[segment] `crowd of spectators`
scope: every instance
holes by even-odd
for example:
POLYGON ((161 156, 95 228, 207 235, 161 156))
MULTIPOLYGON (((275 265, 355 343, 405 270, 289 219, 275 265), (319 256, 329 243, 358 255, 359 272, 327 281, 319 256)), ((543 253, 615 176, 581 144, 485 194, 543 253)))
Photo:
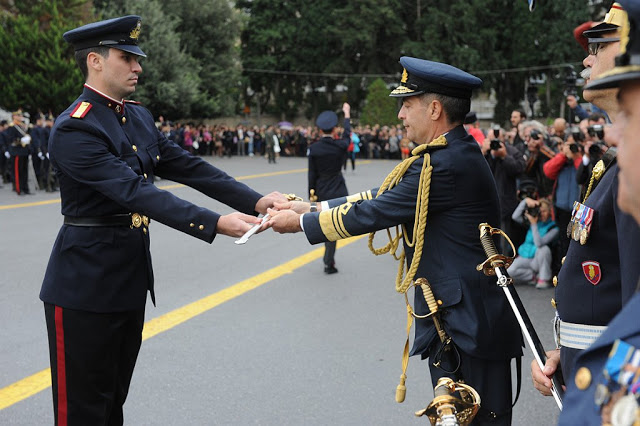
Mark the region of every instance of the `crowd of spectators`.
MULTIPOLYGON (((585 114, 584 110, 574 115, 580 122, 568 122, 563 118, 557 118, 547 125, 535 120, 527 119, 525 112, 519 109, 512 112, 508 129, 495 124, 483 131, 484 138, 478 143, 494 175, 501 203, 501 227, 513 241, 518 257, 509 271, 516 282, 534 285, 538 288, 550 288, 551 274, 559 271, 562 257, 566 254, 570 241, 566 231, 570 221, 574 203, 580 201, 589 183, 590 172, 608 148, 604 140, 605 115, 599 113, 585 114)), ((512 252, 507 243, 503 242, 503 254, 512 252)))
MULTIPOLYGON (((495 178, 501 205, 501 228, 509 235, 515 246, 519 259, 512 268, 514 279, 542 288, 550 287, 549 271, 556 272, 569 244, 566 230, 571 218, 574 202, 579 201, 589 183, 590 171, 607 149, 604 139, 605 115, 597 112, 589 114, 567 99, 574 118, 582 119, 577 123, 568 122, 558 117, 547 125, 535 120, 527 119, 525 112, 519 109, 513 111, 506 127, 495 124, 483 128, 478 122, 475 113, 471 112, 465 121, 465 128, 475 138, 495 178)), ((157 126, 165 136, 194 155, 219 157, 244 156, 263 156, 273 163, 280 157, 306 157, 308 145, 317 141, 321 135, 315 127, 286 125, 254 126, 232 126, 169 122, 160 117, 157 126)), ((409 156, 414 144, 405 137, 403 126, 365 126, 353 127, 351 146, 343 167, 351 160, 351 169, 355 170, 355 158, 403 160, 409 156)), ((40 189, 55 190, 55 181, 47 183, 43 177, 52 173, 42 173, 41 159, 47 150, 44 142, 32 144, 30 155, 37 160, 34 164, 40 189)), ((4 183, 10 180, 9 160, 0 163, 4 183)), ((30 133, 41 126, 48 130, 52 123, 52 118, 30 126, 30 133)), ((502 252, 506 254, 511 252, 510 246, 503 240, 502 252)), ((343 129, 335 128, 337 139, 343 129)))

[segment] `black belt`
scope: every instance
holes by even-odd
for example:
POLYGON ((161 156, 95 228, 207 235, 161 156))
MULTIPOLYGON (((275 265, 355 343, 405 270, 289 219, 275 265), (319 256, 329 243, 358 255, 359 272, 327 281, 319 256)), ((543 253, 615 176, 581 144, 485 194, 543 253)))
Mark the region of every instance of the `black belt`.
POLYGON ((109 216, 95 217, 86 217, 64 216, 64 224, 73 226, 88 227, 98 227, 121 226, 139 227, 143 225, 148 227, 149 221, 148 217, 136 213, 131 214, 118 214, 109 216))

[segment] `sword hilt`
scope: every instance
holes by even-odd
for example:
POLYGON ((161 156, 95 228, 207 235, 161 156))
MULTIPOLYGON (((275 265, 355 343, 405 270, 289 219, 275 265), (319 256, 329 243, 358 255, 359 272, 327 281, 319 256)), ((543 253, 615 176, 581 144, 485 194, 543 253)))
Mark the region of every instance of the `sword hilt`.
POLYGON ((515 247, 510 239, 501 229, 493 228, 488 223, 483 223, 479 225, 481 244, 487 257, 485 261, 477 266, 477 271, 483 271, 486 276, 495 275, 495 268, 502 267, 506 269, 512 264, 516 253, 515 247), (512 249, 513 257, 506 256, 502 254, 498 253, 497 249, 493 240, 493 235, 497 234, 503 236, 509 243, 512 249))

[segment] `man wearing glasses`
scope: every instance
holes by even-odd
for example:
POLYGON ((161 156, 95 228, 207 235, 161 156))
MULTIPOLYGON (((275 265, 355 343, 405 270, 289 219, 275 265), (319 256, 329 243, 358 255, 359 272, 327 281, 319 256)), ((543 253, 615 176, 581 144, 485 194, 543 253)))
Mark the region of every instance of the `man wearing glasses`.
MULTIPOLYGON (((591 29, 583 32, 583 36, 587 38, 587 47, 588 55, 583 61, 584 69, 581 74, 585 81, 585 85, 603 73, 613 68, 615 56, 619 49, 621 18, 625 13, 618 3, 614 3, 605 17, 604 21, 591 29)), ((617 102, 615 98, 615 89, 598 91, 584 90, 582 95, 586 101, 595 105, 598 110, 608 113, 609 117, 614 117, 617 111, 617 102)), ((573 95, 567 95, 567 103, 576 116, 583 120, 589 115, 578 103, 577 98, 573 95)))
MULTIPOLYGON (((550 395, 551 377, 560 366, 566 383, 573 379, 575 358, 605 331, 606 326, 634 294, 640 270, 640 265, 634 257, 640 248, 640 229, 631 216, 621 211, 617 204, 618 182, 618 168, 613 147, 594 168, 590 181, 591 190, 580 202, 575 204, 571 222, 566 232, 572 240, 558 276, 554 278, 555 298, 551 300, 557 311, 553 326, 558 349, 547 352, 548 359, 542 372, 535 361, 531 365, 533 384, 543 395, 550 395)), ((588 38, 590 54, 582 61, 586 69, 581 73, 587 83, 615 67, 615 57, 620 51, 620 28, 627 19, 626 12, 615 2, 606 17, 605 21, 584 33, 588 38)), ((618 112, 617 88, 592 90, 588 87, 583 92, 584 98, 606 111, 614 121, 618 112)))

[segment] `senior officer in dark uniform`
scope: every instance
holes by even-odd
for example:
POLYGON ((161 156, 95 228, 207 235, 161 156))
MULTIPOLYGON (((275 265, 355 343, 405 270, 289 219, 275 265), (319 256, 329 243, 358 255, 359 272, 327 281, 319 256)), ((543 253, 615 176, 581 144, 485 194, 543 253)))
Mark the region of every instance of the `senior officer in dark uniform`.
MULTIPOLYGON (((555 334, 559 349, 549 352, 543 375, 535 361, 531 365, 533 384, 543 395, 550 395, 550 377, 560 365, 565 382, 571 381, 575 372, 574 365, 576 356, 594 342, 634 293, 640 270, 637 254, 640 249, 640 229, 631 216, 621 211, 616 202, 619 184, 616 148, 610 148, 596 168, 590 181, 591 190, 580 203, 575 203, 570 224, 567 231, 572 240, 558 277, 554 278, 555 298, 552 302, 556 307, 555 334)), ((589 55, 584 62, 595 61, 600 62, 598 69, 600 75, 590 74, 596 79, 604 72, 613 69, 615 55, 618 51, 621 24, 626 20, 626 13, 617 2, 609 12, 604 22, 584 33, 589 37, 589 43, 601 45, 595 55, 589 55)), ((618 109, 615 90, 594 91, 588 84, 584 91, 615 120, 618 109)))
POLYGON ((134 92, 141 69, 139 58, 146 56, 137 44, 142 24, 138 16, 127 16, 85 25, 65 33, 63 38, 76 49, 76 59, 86 79, 83 92, 57 119, 49 139, 49 155, 60 185, 64 223, 55 242, 40 294, 44 303, 49 340, 53 397, 56 424, 83 425, 122 424, 124 404, 141 342, 147 291, 155 303, 153 271, 149 249, 149 220, 154 220, 210 243, 217 234, 240 236, 261 220, 256 217, 276 200, 287 200, 280 194, 274 193, 264 197, 201 159, 193 156, 165 138, 156 127, 151 113, 137 103, 122 100, 134 92), (192 204, 154 186, 155 175, 190 186, 240 211, 224 216, 192 204))
MULTIPOLYGON (((575 380, 571 381, 564 400, 565 404, 559 420, 560 425, 598 425, 602 424, 623 425, 640 424, 640 405, 638 401, 640 394, 640 323, 637 316, 640 311, 640 295, 638 291, 611 322, 606 330, 595 343, 577 357, 575 380)), ((628 22, 623 26, 620 56, 616 60, 616 67, 587 86, 591 90, 603 90, 619 86, 618 98, 621 112, 614 126, 620 132, 618 157, 620 170, 617 202, 621 209, 629 213, 640 225, 640 169, 636 166, 640 158, 640 140, 638 136, 640 129, 640 3, 625 0, 622 4, 628 14, 628 22)))
MULTIPOLYGON (((344 124, 344 132, 341 139, 334 139, 332 134, 339 121, 336 113, 332 111, 324 111, 316 118, 316 126, 321 130, 322 135, 318 142, 311 145, 308 150, 308 180, 310 200, 315 201, 322 201, 348 196, 345 180, 341 172, 343 163, 346 156, 351 134, 350 121, 350 107, 349 103, 344 103, 342 109, 345 115, 344 124)), ((335 262, 336 241, 329 241, 325 243, 324 264, 324 273, 329 274, 338 273, 335 262)))
MULTIPOLYGON (((522 339, 516 320, 495 280, 477 272, 476 265, 487 259, 479 241, 478 224, 485 222, 498 225, 500 219, 498 195, 493 177, 477 143, 465 130, 462 123, 469 110, 472 90, 481 86, 481 79, 449 65, 403 56, 400 61, 404 69, 401 84, 390 94, 403 100, 398 117, 403 121, 408 137, 419 146, 412 151, 412 157, 397 166, 379 189, 321 203, 319 212, 300 213, 309 211, 309 204, 298 202, 275 207, 291 209, 272 213, 271 223, 276 232, 304 232, 311 244, 336 240, 398 226, 403 228, 407 276, 399 279, 396 288, 403 292, 408 282, 421 278, 427 278, 440 307, 445 312, 442 317, 445 332, 453 339, 453 351, 459 353, 461 362, 457 373, 480 394, 483 404, 473 424, 511 424, 511 378, 510 359, 522 356, 522 339)), ((432 318, 417 319, 414 344, 410 354, 430 359, 431 382, 435 385, 438 378, 450 375, 433 365, 439 358, 438 351, 442 348, 432 318)), ((421 288, 417 286, 414 299, 415 313, 423 315, 429 312, 421 288)))

